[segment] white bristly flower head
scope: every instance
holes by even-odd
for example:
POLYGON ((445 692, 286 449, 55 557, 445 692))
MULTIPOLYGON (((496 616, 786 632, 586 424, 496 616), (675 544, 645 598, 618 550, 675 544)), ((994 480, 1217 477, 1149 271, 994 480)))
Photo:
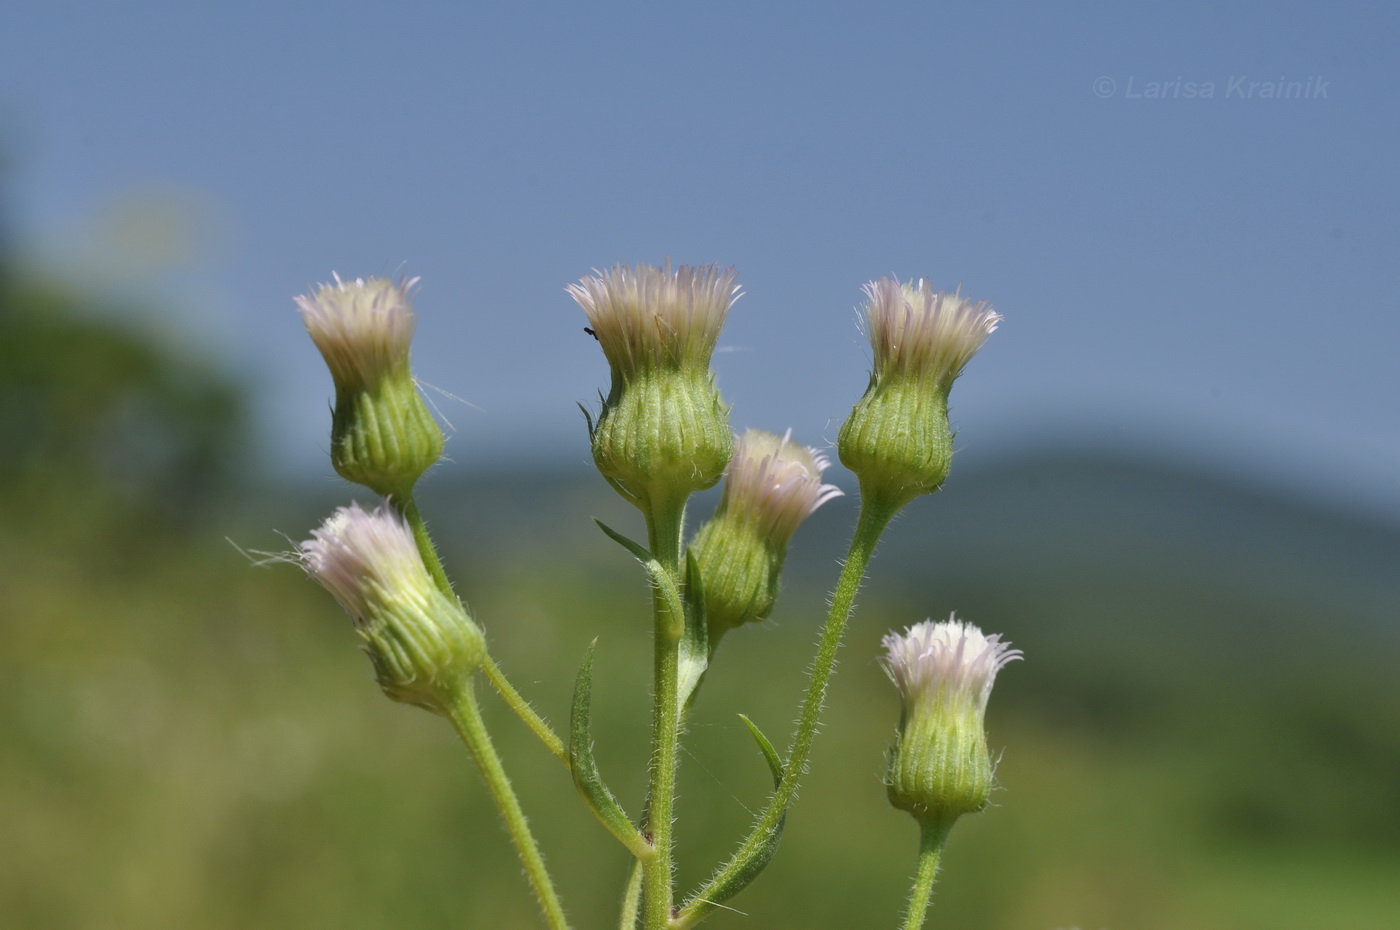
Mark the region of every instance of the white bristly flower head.
POLYGON ((696 266, 682 265, 673 270, 668 261, 662 269, 644 263, 633 266, 618 264, 565 287, 567 292, 581 305, 614 372, 627 377, 643 368, 659 366, 696 366, 706 370, 731 305, 741 296, 735 271, 714 265, 696 266))
POLYGON ((987 748, 984 723, 986 706, 998 671, 1023 655, 996 635, 985 635, 976 627, 951 617, 946 621, 926 621, 909 628, 904 634, 891 633, 883 638, 885 668, 900 693, 903 708, 898 737, 891 753, 888 783, 890 802, 928 824, 950 825, 959 815, 978 811, 986 806, 992 787, 992 766, 987 748))
POLYGON ((996 674, 1011 661, 1022 658, 1022 652, 1003 642, 998 634, 985 635, 974 625, 951 617, 945 621, 926 620, 907 629, 904 634, 890 632, 881 641, 887 652, 884 661, 887 672, 898 689, 906 708, 919 701, 963 702, 974 708, 979 716, 984 714, 996 674))
POLYGON ((326 361, 337 386, 364 387, 384 377, 408 368, 410 346, 416 323, 409 295, 419 282, 418 278, 393 282, 385 278, 344 280, 333 274, 333 283, 319 285, 314 293, 296 297, 295 301, 309 334, 326 361))
POLYGON ((342 280, 337 274, 332 284, 321 285, 311 294, 294 298, 308 331, 331 371, 336 395, 333 413, 331 452, 334 467, 345 479, 364 485, 382 495, 405 499, 422 473, 439 459, 444 447, 444 436, 420 395, 411 370, 409 352, 416 321, 409 298, 418 278, 393 282, 384 278, 342 280))
POLYGON ((985 302, 974 303, 958 294, 935 291, 928 279, 900 283, 895 278, 885 277, 864 286, 868 300, 864 313, 864 326, 873 350, 876 379, 902 375, 930 378, 949 387, 1003 318, 985 302))
POLYGON ((952 432, 948 420, 948 395, 955 380, 1003 318, 985 302, 975 303, 956 293, 937 292, 926 279, 903 283, 889 276, 865 285, 867 301, 861 319, 874 353, 869 387, 841 429, 838 444, 841 461, 860 478, 863 495, 878 498, 882 507, 897 509, 915 497, 938 490, 951 466, 952 432))
POLYGON ((351 617, 369 655, 383 691, 392 698, 444 714, 452 698, 486 658, 484 636, 457 600, 446 596, 437 587, 424 564, 409 526, 386 502, 368 513, 355 504, 340 508, 297 549, 305 572, 330 592, 351 617))
POLYGON ((782 436, 764 430, 750 429, 737 438, 734 454, 725 476, 719 511, 754 522, 765 536, 785 545, 800 524, 820 506, 843 493, 837 486, 821 483, 822 474, 830 465, 830 459, 818 450, 792 441, 790 429, 782 436))
POLYGON ((763 620, 771 613, 779 591, 779 578, 789 543, 798 526, 822 504, 842 494, 841 490, 820 480, 830 460, 817 450, 792 441, 790 430, 782 436, 762 430, 748 430, 737 440, 715 516, 702 527, 691 546, 702 582, 712 649, 724 632, 743 623, 763 620))
POLYGON ((712 486, 721 476, 733 450, 727 408, 721 400, 709 362, 729 310, 740 293, 734 271, 714 265, 670 267, 669 261, 664 267, 618 265, 565 287, 583 309, 611 368, 611 386, 596 423, 589 422, 595 463, 614 488, 644 511, 675 510, 693 492, 712 486))

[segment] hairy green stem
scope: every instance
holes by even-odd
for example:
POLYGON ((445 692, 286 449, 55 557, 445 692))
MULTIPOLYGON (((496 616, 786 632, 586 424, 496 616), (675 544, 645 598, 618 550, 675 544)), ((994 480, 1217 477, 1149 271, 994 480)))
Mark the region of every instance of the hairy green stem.
POLYGON ((943 848, 952 824, 935 823, 922 825, 917 869, 902 930, 920 930, 924 923, 943 848))
POLYGON ((423 518, 414 498, 410 496, 402 501, 391 499, 392 503, 409 525, 421 556, 430 575, 439 589, 447 596, 455 600, 456 595, 435 548, 423 518))
POLYGON ((732 857, 702 888, 692 895, 670 925, 671 930, 682 930, 695 924, 711 909, 715 890, 724 886, 760 853, 766 840, 777 828, 795 796, 799 779, 805 771, 817 730, 826 692, 846 626, 853 611, 854 601, 879 538, 899 508, 898 504, 885 502, 877 496, 863 496, 861 511, 848 553, 832 597, 830 610, 812 667, 808 688, 780 782, 753 828, 732 857))
MULTIPOLYGON (((548 750, 567 767, 569 762, 567 749, 562 740, 509 681, 497 663, 488 656, 483 666, 483 670, 488 680, 505 702, 540 740, 548 750)), ((439 557, 415 500, 411 497, 404 503, 393 501, 412 531, 420 555, 439 590, 454 601, 458 599, 439 557)))
MULTIPOLYGON (((645 834, 657 855, 642 864, 644 930, 664 930, 671 920, 674 903, 673 877, 674 859, 674 805, 681 724, 679 702, 679 652, 685 617, 677 614, 677 606, 658 585, 653 587, 654 641, 653 725, 645 834)), ((653 500, 646 512, 649 549, 679 591, 685 496, 676 499, 653 500)))
POLYGON ((540 851, 497 753, 490 739, 479 711, 473 682, 469 682, 454 698, 450 711, 451 722, 470 752, 496 805, 550 930, 567 930, 568 923, 540 851))
POLYGON ((487 679, 506 703, 528 727, 544 745, 548 751, 567 767, 570 763, 567 748, 562 740, 521 694, 514 688, 496 662, 488 656, 482 668, 487 679))
POLYGON ((633 860, 624 894, 622 907, 619 922, 619 930, 636 930, 638 916, 640 912, 642 891, 643 868, 640 860, 633 860))

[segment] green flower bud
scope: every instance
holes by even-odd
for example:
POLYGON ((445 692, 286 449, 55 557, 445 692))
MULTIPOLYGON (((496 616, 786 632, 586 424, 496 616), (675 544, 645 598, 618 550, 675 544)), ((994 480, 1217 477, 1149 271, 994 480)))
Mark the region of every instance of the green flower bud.
POLYGON ((379 684, 387 697, 447 716, 454 697, 470 685, 470 675, 484 663, 487 654, 484 635, 459 602, 442 594, 428 573, 407 523, 386 503, 367 513, 356 504, 340 508, 298 548, 301 561, 306 573, 328 590, 350 615, 369 655, 379 684))
POLYGON ((709 366, 718 334, 739 291, 734 272, 713 266, 671 268, 617 265, 565 288, 583 308, 611 369, 611 387, 592 432, 593 456, 598 469, 618 491, 646 512, 660 501, 683 501, 689 494, 716 484, 733 453, 727 407, 722 401, 709 366))
POLYGON ((767 619, 779 594, 779 578, 790 540, 797 527, 822 504, 843 493, 835 486, 821 484, 821 476, 830 461, 816 450, 791 441, 791 431, 782 436, 760 430, 750 430, 738 438, 715 516, 701 528, 691 546, 702 582, 711 651, 726 631, 742 624, 767 619))
POLYGON ((887 653, 883 662, 902 699, 902 712, 898 735, 891 753, 888 777, 888 795, 894 807, 910 812, 923 826, 948 828, 962 814, 980 811, 987 805, 993 785, 993 769, 986 742, 984 720, 987 703, 997 672, 1023 654, 995 635, 985 636, 978 628, 950 617, 949 621, 918 623, 901 635, 890 632, 882 641, 887 653))
POLYGON ((382 278, 345 282, 336 276, 333 284, 319 286, 315 294, 295 298, 305 324, 332 373, 336 394, 332 424, 331 457, 339 475, 385 496, 406 500, 419 477, 442 456, 444 436, 418 391, 409 363, 409 348, 416 321, 408 295, 417 278, 396 283, 382 278))
POLYGON ((841 462, 859 476, 864 497, 877 496, 896 510, 917 496, 938 490, 952 465, 952 433, 948 420, 948 395, 955 379, 1003 318, 984 303, 974 304, 956 294, 935 292, 927 280, 902 284, 889 276, 866 285, 865 327, 875 356, 869 386, 840 431, 838 445, 841 462))

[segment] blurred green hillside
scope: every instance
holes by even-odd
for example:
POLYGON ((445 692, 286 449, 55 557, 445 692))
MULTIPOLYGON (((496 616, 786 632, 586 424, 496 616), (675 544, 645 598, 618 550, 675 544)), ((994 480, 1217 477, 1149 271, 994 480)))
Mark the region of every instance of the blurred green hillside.
MULTIPOLYGON (((1209 475, 1100 450, 1051 450, 977 471, 957 468, 945 491, 910 508, 884 542, 851 631, 809 777, 773 867, 711 927, 855 928, 895 926, 916 847, 913 822, 887 807, 880 782, 884 748, 897 720, 895 695, 874 660, 883 631, 951 611, 1007 636, 1028 655, 1001 675, 989 717, 993 745, 1004 749, 997 806, 956 828, 929 925, 967 930, 1216 930, 1382 929, 1400 926, 1400 602, 1400 528, 1327 512, 1209 475)), ((526 888, 467 758, 441 720, 381 698, 339 608, 288 565, 255 566, 235 548, 285 550, 337 504, 370 495, 328 479, 288 488, 258 477, 237 384, 164 334, 93 312, 81 298, 8 271, 0 280, 0 925, 37 930, 181 928, 523 928, 537 925, 526 888)), ((636 565, 595 531, 590 516, 634 530, 637 519, 594 474, 513 467, 467 473, 447 463, 427 479, 423 503, 454 577, 516 683, 557 726, 565 719, 574 674, 589 640, 600 637, 595 708, 600 764, 626 805, 640 808, 649 663, 647 593, 636 565)), ((765 794, 767 772, 734 714, 744 712, 783 744, 855 506, 849 496, 823 509, 798 536, 775 620, 725 640, 691 725, 680 796, 681 885, 697 882, 728 850, 765 794)), ((611 926, 626 863, 616 843, 582 811, 567 775, 501 707, 487 699, 491 722, 579 928, 611 926)))

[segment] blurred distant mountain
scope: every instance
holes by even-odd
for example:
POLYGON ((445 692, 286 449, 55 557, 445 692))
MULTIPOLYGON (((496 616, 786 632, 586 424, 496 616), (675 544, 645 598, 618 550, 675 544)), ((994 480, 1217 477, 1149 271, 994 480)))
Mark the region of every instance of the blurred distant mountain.
POLYGON ((1090 580, 1103 598, 1130 583, 1186 603, 1212 593, 1315 618, 1321 629, 1333 629, 1344 616, 1395 644, 1400 636, 1400 526, 1361 518, 1199 470, 1161 465, 1117 454, 1050 450, 979 471, 956 473, 940 494, 924 503, 893 528, 884 550, 885 570, 904 580, 932 576, 952 585, 981 584, 994 588, 1031 585, 1082 590, 1090 580))
MULTIPOLYGON (((980 469, 957 468, 941 493, 915 502, 892 526, 873 565, 881 596, 925 603, 924 613, 991 611, 1000 616, 1047 615, 1078 625, 1072 613, 1091 607, 1094 614, 1127 606, 1138 623, 1170 610, 1193 614, 1172 616, 1168 625, 1182 631, 1232 610, 1234 624, 1268 629, 1284 617, 1314 620, 1317 631, 1364 633, 1393 649, 1400 641, 1400 526, 1328 509, 1200 470, 1157 464, 1116 452, 1048 449, 980 469)), ((615 560, 589 519, 596 516, 627 532, 639 532, 638 518, 591 470, 480 472, 454 479, 449 465, 429 481, 424 500, 442 544, 479 566, 533 556, 615 560)), ((787 571, 787 587, 829 586, 854 520, 855 495, 851 493, 824 508, 799 532, 787 571)), ((692 507, 691 526, 704 519, 712 505, 713 491, 692 507)))

